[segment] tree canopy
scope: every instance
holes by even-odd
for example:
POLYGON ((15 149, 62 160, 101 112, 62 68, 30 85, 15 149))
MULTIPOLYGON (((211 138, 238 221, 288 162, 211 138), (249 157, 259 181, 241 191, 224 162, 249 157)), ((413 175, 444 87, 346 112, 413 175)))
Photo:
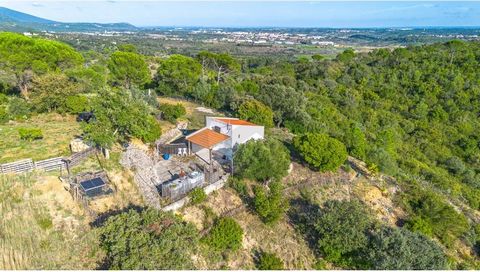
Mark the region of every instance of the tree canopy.
POLYGON ((234 169, 237 175, 246 178, 262 181, 266 181, 270 179, 278 179, 287 175, 290 162, 290 157, 289 152, 281 142, 273 139, 269 139, 265 140, 251 140, 244 144, 240 145, 234 156, 234 169))
POLYGON ((324 134, 318 134, 308 133, 306 134, 295 137, 293 143, 295 148, 300 154, 306 162, 316 169, 323 171, 336 171, 340 165, 344 163, 347 158, 347 154, 346 149, 342 142, 339 141, 324 134))
POLYGON ((132 209, 127 212, 111 217, 100 229, 100 245, 106 252, 106 263, 109 269, 122 270, 152 270, 169 269, 176 270, 195 269, 191 259, 191 255, 195 252, 199 237, 196 228, 191 224, 183 222, 176 216, 170 213, 161 212, 154 209, 149 209, 139 212, 132 209))
POLYGON ((245 120, 253 122, 255 124, 262 125, 268 128, 273 126, 273 113, 271 109, 267 106, 260 102, 256 100, 250 100, 241 104, 238 110, 238 114, 239 118, 245 120))
POLYGON ((92 106, 95 114, 96 120, 89 123, 83 124, 83 128, 86 134, 86 139, 91 141, 103 147, 110 147, 115 141, 125 141, 133 137, 138 138, 145 142, 152 142, 159 138, 161 134, 161 129, 157 121, 150 113, 149 107, 144 101, 134 98, 130 90, 119 89, 114 91, 105 90, 93 101, 92 106), (106 97, 110 99, 103 99, 106 97))
POLYGON ((5 72, 7 77, 12 84, 18 88, 24 98, 29 98, 29 89, 32 78, 36 75, 40 75, 49 72, 60 71, 80 65, 83 61, 82 56, 69 46, 60 42, 43 39, 30 38, 19 34, 5 32, 0 34, 0 68, 5 72))
POLYGON ((170 57, 160 62, 160 65, 157 71, 157 78, 158 90, 160 93, 172 95, 188 95, 192 90, 194 84, 199 81, 202 70, 202 67, 195 59, 181 55, 171 55, 170 57))
POLYGON ((108 67, 112 75, 114 82, 126 88, 129 88, 134 85, 138 86, 147 82, 150 78, 150 73, 147 65, 142 55, 133 52, 119 51, 115 51, 110 57, 108 63, 108 67))

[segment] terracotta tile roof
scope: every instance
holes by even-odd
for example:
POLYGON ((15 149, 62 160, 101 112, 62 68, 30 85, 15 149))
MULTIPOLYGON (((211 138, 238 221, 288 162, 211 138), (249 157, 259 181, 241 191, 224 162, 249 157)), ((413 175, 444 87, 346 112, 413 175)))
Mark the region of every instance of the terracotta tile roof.
POLYGON ((204 128, 186 137, 187 140, 191 142, 201 146, 205 148, 211 148, 220 143, 230 138, 230 137, 221 133, 216 132, 208 128, 204 128))
POLYGON ((257 125, 247 121, 243 120, 236 119, 222 118, 215 118, 216 120, 227 124, 234 125, 238 125, 253 126, 257 126, 257 125))

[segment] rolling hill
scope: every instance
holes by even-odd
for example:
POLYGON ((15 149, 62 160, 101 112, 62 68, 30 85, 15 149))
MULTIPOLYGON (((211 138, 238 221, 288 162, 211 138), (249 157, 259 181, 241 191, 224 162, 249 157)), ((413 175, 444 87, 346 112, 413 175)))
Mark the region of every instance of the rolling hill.
POLYGON ((47 31, 70 32, 99 31, 134 31, 138 29, 134 26, 127 23, 113 23, 109 24, 89 23, 68 23, 58 22, 34 16, 6 8, 0 6, 0 31, 47 31))

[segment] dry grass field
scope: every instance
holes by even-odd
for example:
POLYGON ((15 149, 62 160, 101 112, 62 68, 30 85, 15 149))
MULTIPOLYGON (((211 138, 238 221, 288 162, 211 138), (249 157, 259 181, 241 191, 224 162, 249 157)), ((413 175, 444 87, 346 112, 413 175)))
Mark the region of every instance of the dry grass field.
POLYGON ((35 116, 24 122, 14 122, 0 125, 0 163, 11 162, 22 159, 31 158, 34 160, 41 160, 58 156, 65 156, 70 154, 69 148, 69 144, 73 137, 81 133, 80 126, 75 120, 75 116, 64 116, 52 113, 35 116), (32 141, 21 140, 18 131, 19 128, 38 128, 42 129, 44 139, 32 141))
MULTIPOLYGON (((205 124, 205 116, 223 116, 223 114, 211 109, 204 107, 199 104, 183 99, 179 99, 166 97, 159 97, 158 100, 161 104, 181 104, 185 107, 186 111, 186 116, 183 118, 189 121, 189 129, 197 129, 202 128, 205 124)), ((166 131, 169 129, 174 127, 174 125, 166 121, 162 121, 160 124, 162 127, 162 131, 166 131)))
POLYGON ((58 178, 51 176, 39 177, 33 174, 29 175, 7 176, 0 176, 0 269, 94 269, 97 265, 97 261, 102 259, 102 252, 98 250, 96 232, 91 230, 82 208, 73 200, 70 194, 66 191, 58 178))

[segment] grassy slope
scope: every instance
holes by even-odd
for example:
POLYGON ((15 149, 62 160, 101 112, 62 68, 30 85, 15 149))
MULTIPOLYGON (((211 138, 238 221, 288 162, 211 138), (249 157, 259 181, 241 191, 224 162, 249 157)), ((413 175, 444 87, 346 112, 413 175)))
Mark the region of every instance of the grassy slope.
POLYGON ((92 269, 96 267, 96 262, 101 256, 97 246, 95 232, 89 230, 88 223, 81 208, 72 199, 69 193, 65 191, 62 184, 56 177, 16 176, 0 176, 0 269, 92 269))
MULTIPOLYGON (((205 116, 223 116, 223 114, 216 111, 212 110, 213 113, 206 113, 197 109, 202 106, 196 103, 182 99, 171 98, 167 97, 159 97, 158 100, 161 104, 176 104, 180 103, 185 107, 186 111, 186 115, 183 119, 189 120, 189 129, 197 129, 202 128, 205 124, 205 116)), ((161 121, 160 123, 162 127, 162 131, 166 131, 169 129, 174 127, 172 124, 166 121, 161 121)))
POLYGON ((69 144, 73 137, 81 133, 80 126, 75 120, 73 116, 63 116, 56 114, 47 114, 35 116, 24 122, 17 122, 8 124, 0 125, 0 163, 11 162, 22 159, 31 158, 34 160, 40 160, 58 156, 65 156, 70 154, 69 148, 69 144), (18 133, 18 128, 27 127, 41 128, 43 132, 43 139, 30 142, 21 140, 18 133))

